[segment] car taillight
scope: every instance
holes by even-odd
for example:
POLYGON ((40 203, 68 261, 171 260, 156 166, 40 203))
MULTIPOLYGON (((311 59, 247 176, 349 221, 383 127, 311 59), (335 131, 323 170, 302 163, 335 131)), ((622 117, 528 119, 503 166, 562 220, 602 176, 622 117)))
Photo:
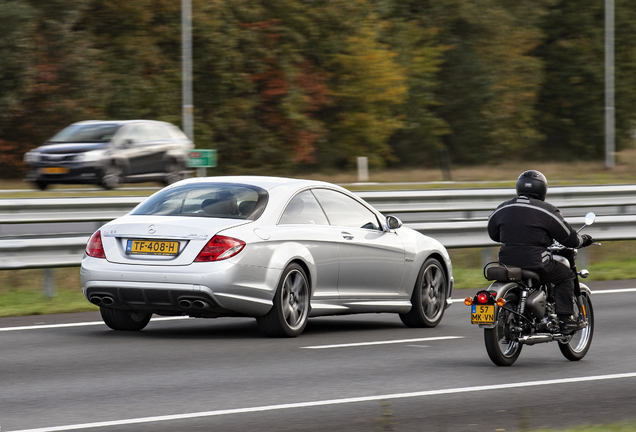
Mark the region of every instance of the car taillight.
POLYGON ((97 258, 105 258, 105 255, 102 243, 101 234, 100 229, 93 234, 88 242, 85 252, 89 256, 97 258))
POLYGON ((214 236, 204 247, 195 260, 195 262, 202 262, 217 261, 226 259, 236 255, 244 248, 245 242, 233 238, 222 236, 214 236))

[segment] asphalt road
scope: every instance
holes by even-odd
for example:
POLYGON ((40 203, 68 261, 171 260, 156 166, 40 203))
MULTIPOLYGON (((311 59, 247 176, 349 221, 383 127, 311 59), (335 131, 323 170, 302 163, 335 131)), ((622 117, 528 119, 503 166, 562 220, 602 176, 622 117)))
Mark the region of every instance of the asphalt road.
MULTIPOLYGON (((384 314, 311 319, 304 334, 295 339, 268 339, 260 335, 254 319, 154 319, 144 331, 136 333, 113 332, 100 322, 98 313, 0 319, 0 431, 28 430, 135 431, 341 431, 509 431, 609 423, 636 419, 636 344, 635 329, 636 289, 613 293, 605 290, 636 288, 636 280, 592 284, 596 326, 591 352, 581 362, 570 362, 562 356, 555 342, 526 347, 513 367, 495 367, 486 356, 482 331, 469 323, 469 308, 458 302, 448 309, 441 325, 433 329, 410 329, 403 326, 396 315, 384 314)), ((458 291, 454 297, 462 298, 466 293, 458 291)))

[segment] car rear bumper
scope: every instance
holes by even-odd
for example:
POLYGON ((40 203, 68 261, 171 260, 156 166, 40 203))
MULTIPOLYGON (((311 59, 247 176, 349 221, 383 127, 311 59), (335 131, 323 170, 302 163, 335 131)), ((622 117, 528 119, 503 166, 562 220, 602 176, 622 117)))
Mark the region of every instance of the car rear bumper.
POLYGON ((186 315, 204 317, 235 316, 262 316, 271 310, 273 297, 280 271, 257 267, 240 266, 227 261, 215 263, 197 263, 187 266, 177 266, 159 269, 155 266, 116 264, 102 259, 86 257, 83 261, 80 273, 83 293, 88 300, 101 306, 124 309, 151 311, 158 314, 171 315, 186 315))

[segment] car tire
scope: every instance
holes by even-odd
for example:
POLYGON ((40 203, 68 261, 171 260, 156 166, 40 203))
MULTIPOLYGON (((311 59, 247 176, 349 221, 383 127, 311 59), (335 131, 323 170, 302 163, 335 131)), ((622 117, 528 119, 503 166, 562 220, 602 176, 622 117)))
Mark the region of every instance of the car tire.
POLYGON ((122 182, 122 168, 113 163, 107 166, 104 170, 101 182, 102 187, 107 190, 112 190, 119 186, 122 182))
POLYGON ((273 301, 273 305, 270 311, 265 315, 257 318, 258 325, 262 332, 268 336, 273 337, 295 337, 301 334, 305 328, 308 320, 309 308, 310 286, 304 269, 296 263, 292 263, 285 268, 278 285, 273 301))
POLYGON ((100 307, 100 313, 105 324, 111 329, 121 331, 139 331, 146 327, 150 320, 153 313, 146 313, 100 307))
POLYGON ((42 181, 37 181, 36 180, 35 185, 38 189, 42 191, 46 190, 49 185, 49 183, 42 181))
POLYGON ((183 176, 184 166, 182 163, 173 160, 167 163, 166 168, 166 173, 164 179, 162 183, 167 186, 176 182, 184 178, 183 176))
POLYGON ((406 326, 414 328, 429 328, 437 326, 443 317, 446 306, 446 298, 448 291, 448 282, 443 267, 437 259, 430 258, 425 261, 420 270, 411 298, 412 308, 408 313, 400 314, 400 319, 406 326))

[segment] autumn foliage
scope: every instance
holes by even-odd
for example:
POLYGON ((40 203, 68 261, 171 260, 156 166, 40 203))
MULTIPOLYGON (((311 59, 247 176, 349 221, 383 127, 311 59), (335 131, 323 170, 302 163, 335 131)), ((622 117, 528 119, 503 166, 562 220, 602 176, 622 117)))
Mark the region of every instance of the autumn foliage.
MULTIPOLYGON (((194 141, 199 148, 217 148, 219 158, 218 173, 284 174, 320 169, 353 167, 357 156, 367 156, 372 167, 437 166, 440 150, 445 150, 454 163, 481 163, 490 160, 596 158, 603 153, 604 75, 603 4, 580 0, 565 2, 528 1, 404 0, 192 0, 193 28, 194 141)), ((181 125, 181 2, 170 0, 48 0, 7 0, 0 4, 0 176, 17 177, 24 175, 23 154, 72 122, 90 119, 158 119, 181 125)), ((636 115, 636 2, 616 0, 616 118, 618 150, 629 144, 636 115)))

